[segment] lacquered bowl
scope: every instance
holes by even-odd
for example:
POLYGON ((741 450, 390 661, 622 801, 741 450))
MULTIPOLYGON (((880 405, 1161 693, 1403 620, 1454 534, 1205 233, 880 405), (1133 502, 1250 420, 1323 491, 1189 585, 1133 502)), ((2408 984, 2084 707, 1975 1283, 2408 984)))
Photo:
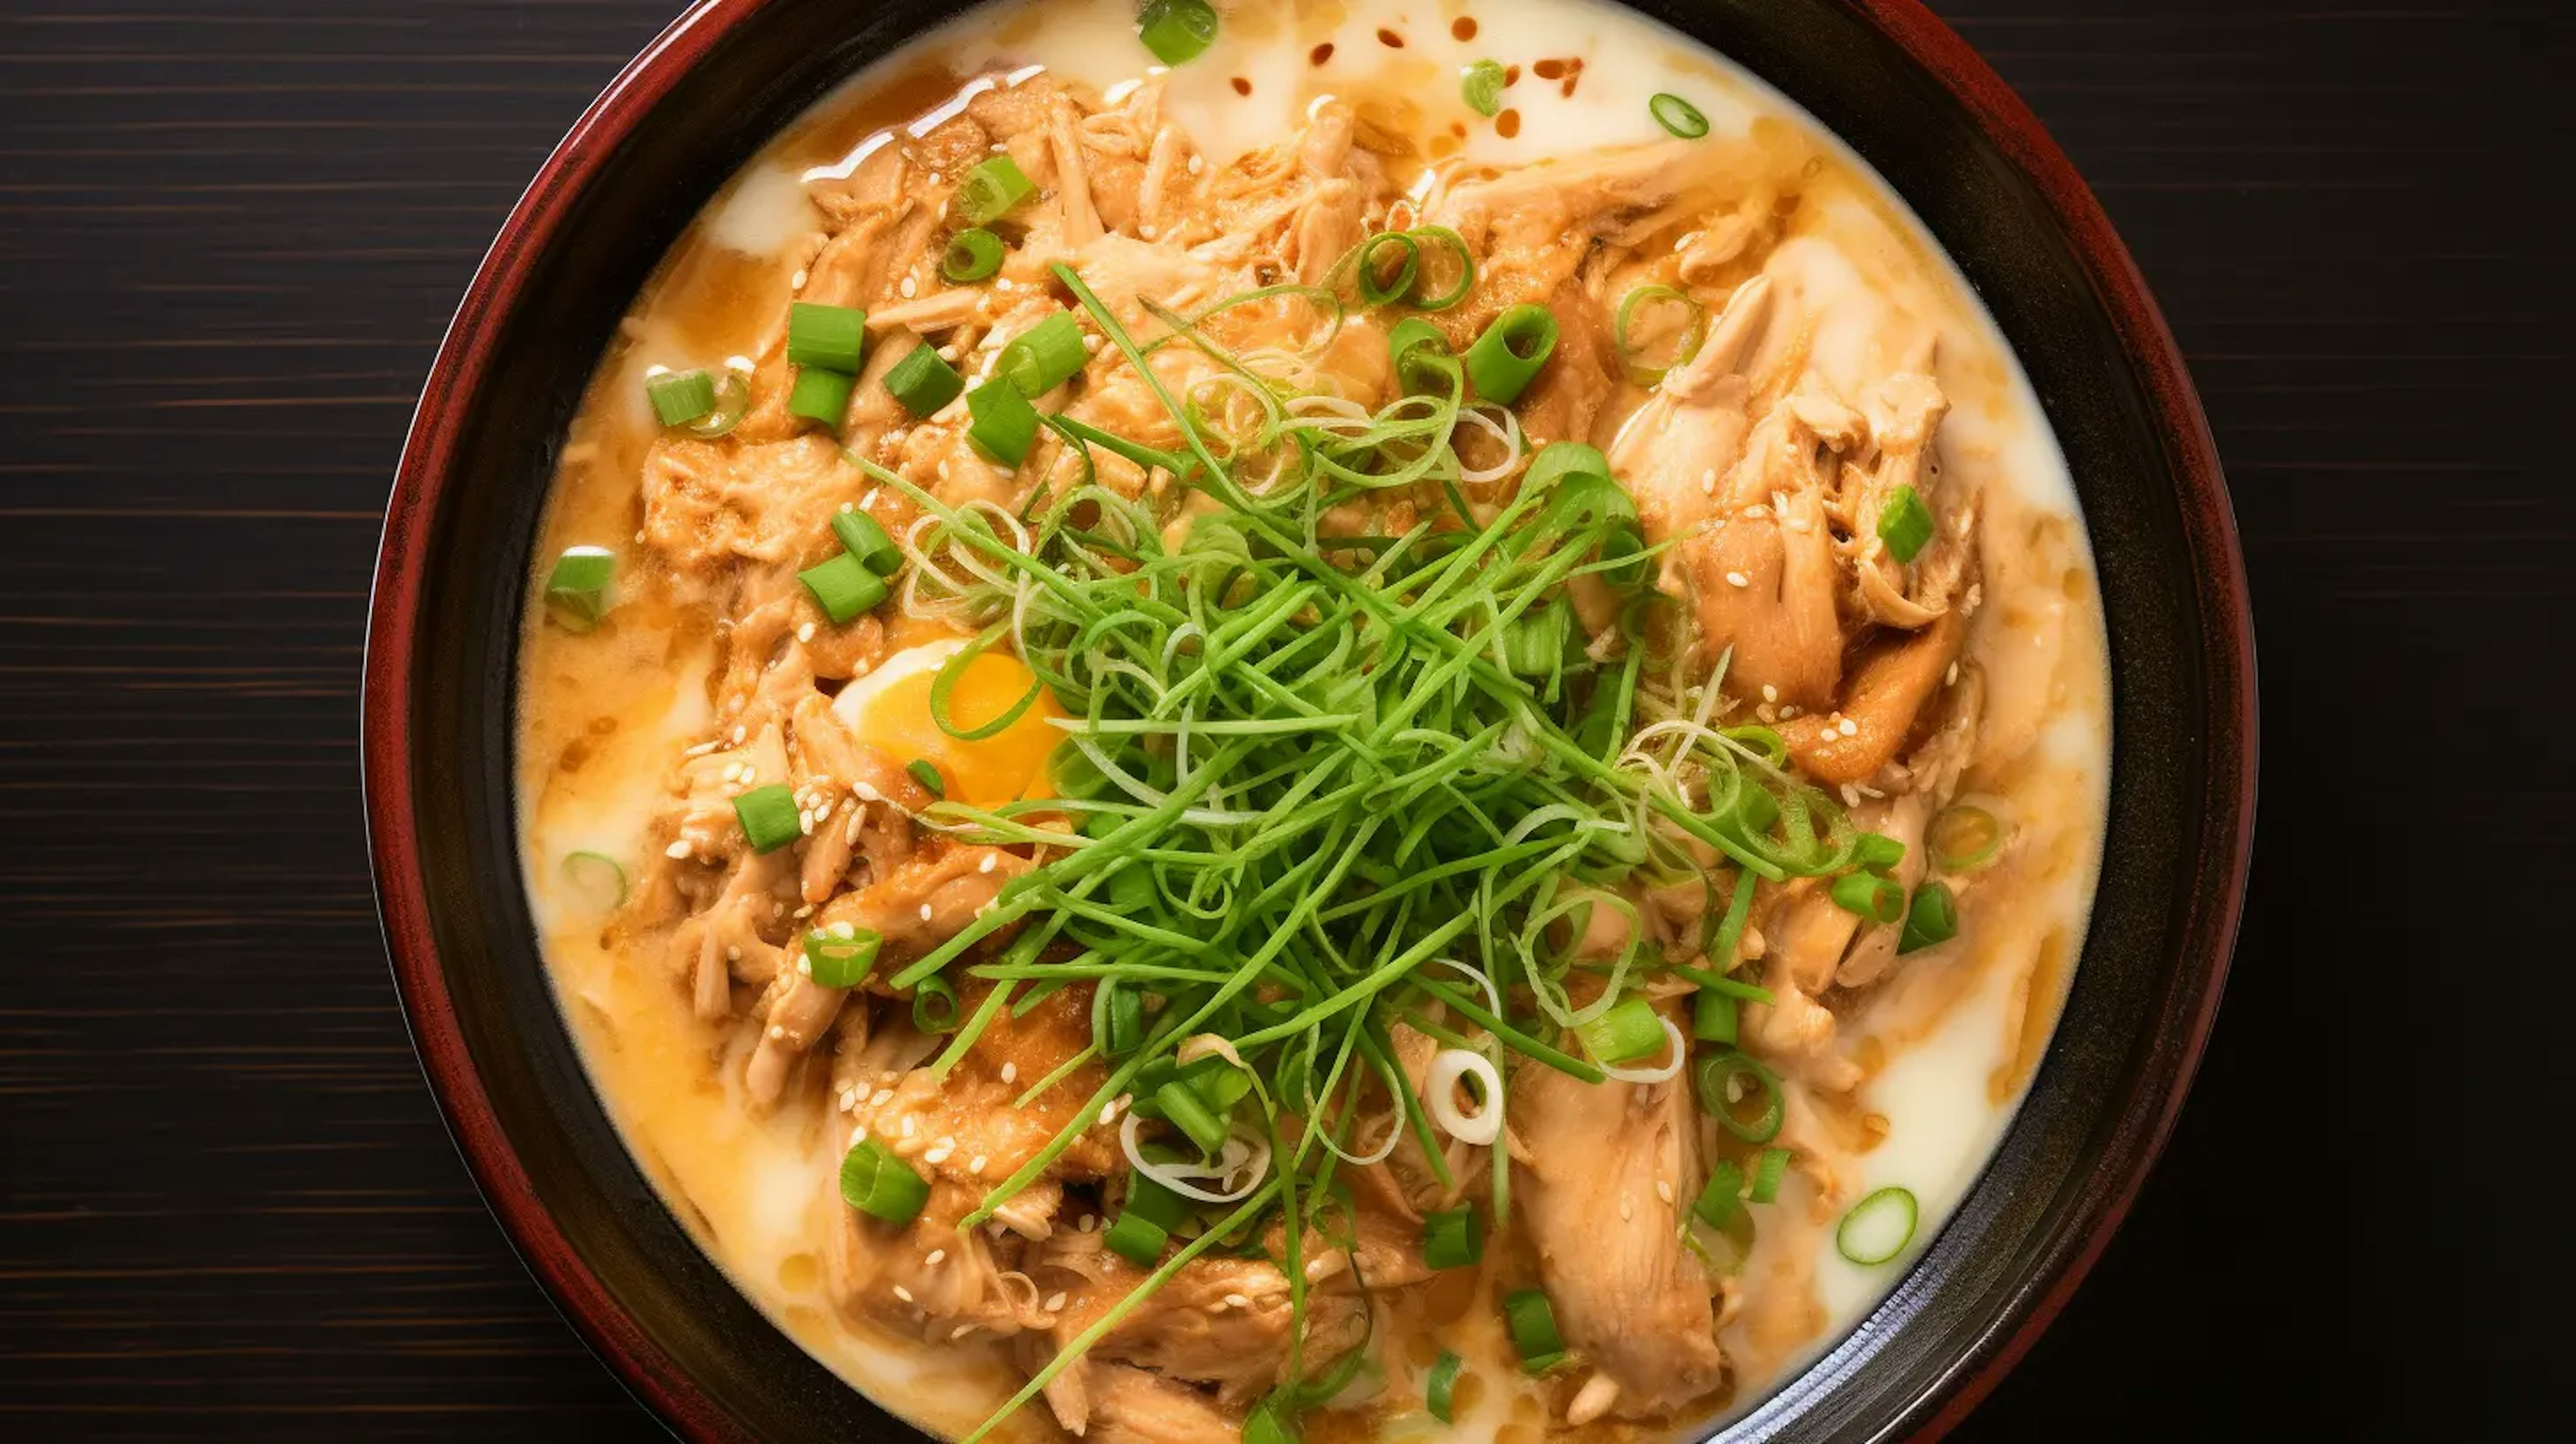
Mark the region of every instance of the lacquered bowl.
MULTIPOLYGON (((709 0, 688 12, 621 74, 546 161, 479 270, 438 355, 404 452, 383 538, 367 652, 364 747, 371 841, 384 926, 417 1047, 463 1154, 516 1247, 590 1345, 673 1429, 696 1440, 902 1439, 911 1432, 805 1355, 740 1296, 664 1208, 603 1113, 552 999, 523 893, 513 817, 514 682, 519 615, 546 483, 589 372, 648 272, 702 204, 755 150, 834 84, 957 7, 916 0, 709 0)), ((1994 1161, 1925 1254, 1863 1326, 1719 1438, 1842 1441, 1935 1436, 1974 1405, 2048 1323, 2109 1238, 2169 1131, 2214 1018, 2240 912, 2255 800, 2255 685, 2248 593, 2220 467, 2180 358, 2141 279, 2090 193, 2027 109, 1972 52, 1912 0, 1650 0, 1637 6, 1747 66, 1838 132, 1903 194, 1971 279, 2027 368, 2072 468, 2098 559, 2112 652, 2115 743, 2107 844, 2093 924, 2054 1043, 1994 1161)))

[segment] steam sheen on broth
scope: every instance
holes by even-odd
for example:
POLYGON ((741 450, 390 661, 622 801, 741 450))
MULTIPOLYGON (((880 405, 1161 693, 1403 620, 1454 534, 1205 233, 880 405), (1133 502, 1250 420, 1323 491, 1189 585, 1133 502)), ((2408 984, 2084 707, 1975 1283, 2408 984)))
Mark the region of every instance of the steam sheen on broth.
POLYGON ((1123 0, 982 8, 873 66, 779 137, 712 201, 646 287, 598 369, 555 476, 521 653, 520 818, 530 894, 566 1022, 640 1166, 729 1277, 816 1359, 927 1431, 1009 1435, 1135 1439, 1667 1437, 1758 1401, 1867 1314, 1973 1184, 2044 1052, 2081 945, 2103 824, 2109 682, 2091 558, 2063 463, 2018 366, 1963 281, 1903 205, 1813 121, 1720 57, 1623 9, 1532 1, 1219 5, 1212 42, 1167 66, 1123 0), (1541 308, 1556 342, 1524 386, 1477 340, 1516 304, 1541 308), (999 242, 998 271, 961 282, 941 262, 963 229, 999 242), (908 389, 916 346, 983 398, 908 389), (1505 74, 1486 115, 1464 82, 1487 59, 1505 74), (1012 400, 1034 415, 1022 460, 1007 453, 1012 400), (999 158, 1028 185, 978 197, 999 158))

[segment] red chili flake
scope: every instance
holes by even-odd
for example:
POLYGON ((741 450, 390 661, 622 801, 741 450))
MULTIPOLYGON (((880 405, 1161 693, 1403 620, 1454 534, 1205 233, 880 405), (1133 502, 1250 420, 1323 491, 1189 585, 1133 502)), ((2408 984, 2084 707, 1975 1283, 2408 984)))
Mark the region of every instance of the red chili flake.
POLYGON ((1516 64, 1506 67, 1504 83, 1507 88, 1517 84, 1521 76, 1521 67, 1516 64))
POLYGON ((1515 109, 1504 109, 1495 119, 1497 134, 1506 139, 1514 138, 1520 131, 1520 113, 1515 109))
POLYGON ((1381 44, 1390 48, 1403 48, 1405 42, 1402 36, 1390 29, 1382 28, 1377 31, 1377 37, 1381 44))
POLYGON ((1551 58, 1539 61, 1532 67, 1534 76, 1542 80, 1557 80, 1566 73, 1565 62, 1551 58))
POLYGON ((1325 65, 1334 53, 1335 48, 1332 42, 1327 41, 1314 47, 1310 54, 1310 64, 1319 67, 1325 65))
POLYGON ((1232 78, 1231 85, 1240 96, 1249 96, 1252 92, 1252 83, 1247 77, 1237 76, 1232 78))
POLYGON ((1455 39, 1462 42, 1472 40, 1478 32, 1478 22, 1471 17, 1461 17, 1453 22, 1451 32, 1455 39))

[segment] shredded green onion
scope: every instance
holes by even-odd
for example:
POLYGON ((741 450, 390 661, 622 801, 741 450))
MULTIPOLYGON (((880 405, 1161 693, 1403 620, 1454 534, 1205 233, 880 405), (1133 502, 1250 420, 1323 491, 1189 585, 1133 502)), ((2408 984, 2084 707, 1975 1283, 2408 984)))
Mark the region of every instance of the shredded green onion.
POLYGON ((1709 1179, 1692 1207, 1694 1215, 1711 1227, 1724 1229, 1742 1205, 1745 1176, 1740 1166, 1731 1160, 1721 1158, 1713 1162, 1709 1179))
POLYGON ((1897 922, 1905 914, 1905 893, 1903 887, 1892 879, 1876 873, 1854 872, 1833 880, 1828 893, 1837 905, 1871 923, 1882 924, 1897 922))
POLYGON ((1169 1233, 1167 1228, 1131 1209, 1120 1216, 1102 1236, 1103 1246, 1140 1267, 1151 1268, 1158 1262, 1168 1241, 1169 1233))
POLYGON ((1507 1325, 1525 1372, 1534 1375, 1543 1373, 1564 1358, 1566 1351, 1546 1293, 1536 1289, 1525 1289, 1508 1294, 1502 1302, 1507 1325))
POLYGON ((1712 989, 1705 989, 1694 995, 1693 1036, 1698 1040, 1733 1045, 1738 1041, 1740 1004, 1737 998, 1712 989))
POLYGON ((1757 1157, 1748 1197, 1753 1203, 1767 1204, 1775 1202, 1792 1157, 1789 1149, 1774 1147, 1764 1149, 1757 1157))
POLYGON ((1423 1258, 1428 1267, 1440 1270, 1473 1266, 1481 1262, 1483 1255, 1483 1229, 1472 1204, 1451 1210, 1429 1214, 1425 1217, 1421 1243, 1423 1258))
POLYGON ((791 415, 819 422, 837 434, 845 419, 856 380, 854 374, 817 367, 802 367, 796 371, 786 408, 791 415))
POLYGON ((857 558, 867 570, 880 576, 890 576, 899 571, 903 563, 902 551, 871 515, 852 506, 846 506, 832 516, 832 529, 849 554, 857 558))
POLYGON ((947 795, 945 781, 937 765, 925 758, 915 758, 906 764, 906 771, 914 780, 935 798, 943 798, 947 795))
POLYGON ((791 364, 854 374, 863 368, 866 313, 860 308, 801 302, 790 305, 787 345, 787 357, 791 364))
POLYGON ((1051 390, 1081 371, 1088 358, 1081 327, 1071 314, 1059 312, 1046 317, 1005 345, 997 362, 997 374, 1007 378, 1024 396, 1035 398, 1051 390))
POLYGON ((797 574, 823 612, 837 625, 846 624, 884 601, 889 591, 884 579, 871 571, 855 556, 846 551, 797 574))
POLYGON ((1897 950, 1901 955, 1949 941, 1957 936, 1959 928, 1955 894, 1945 882, 1931 881, 1917 888, 1908 907, 1897 950))
POLYGON ((1443 1350, 1429 1372, 1426 1382, 1426 1409, 1443 1424, 1454 1423, 1454 1394, 1463 1366, 1462 1357, 1453 1351, 1443 1350))

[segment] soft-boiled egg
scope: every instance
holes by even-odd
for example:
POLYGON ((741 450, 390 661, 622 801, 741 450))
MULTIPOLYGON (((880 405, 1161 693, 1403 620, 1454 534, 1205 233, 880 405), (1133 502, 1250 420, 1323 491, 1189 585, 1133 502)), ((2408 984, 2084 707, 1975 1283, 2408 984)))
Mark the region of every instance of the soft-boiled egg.
MULTIPOLYGON (((903 765, 922 758, 937 766, 946 779, 949 797, 981 806, 996 806, 1019 798, 1038 785, 1051 750, 1066 735, 1047 720, 1066 715, 1045 689, 1022 715, 993 735, 972 740, 951 736, 933 717, 930 696, 941 669, 969 645, 963 637, 907 646, 888 655, 875 669, 850 681, 834 699, 833 709, 857 739, 903 765)), ((989 649, 963 666, 947 696, 948 719, 961 731, 977 731, 1016 706, 1036 682, 1032 673, 1016 656, 989 649)))

